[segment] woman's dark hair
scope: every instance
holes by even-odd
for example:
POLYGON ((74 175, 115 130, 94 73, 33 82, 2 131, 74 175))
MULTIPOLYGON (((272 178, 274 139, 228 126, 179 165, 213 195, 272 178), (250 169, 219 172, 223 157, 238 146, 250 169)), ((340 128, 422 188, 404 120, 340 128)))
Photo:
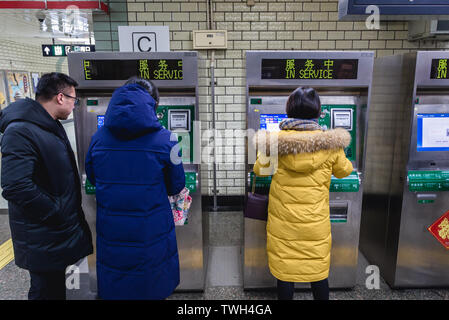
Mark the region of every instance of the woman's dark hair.
POLYGON ((319 96, 315 89, 308 87, 299 87, 291 93, 287 100, 286 107, 286 113, 289 118, 310 119, 315 119, 319 117, 321 113, 321 104, 319 96))
POLYGON ((35 99, 45 102, 50 100, 59 93, 68 87, 77 87, 78 83, 70 77, 62 73, 53 72, 42 75, 37 85, 35 99))
POLYGON ((157 109, 159 102, 159 92, 157 87, 149 80, 144 79, 136 77, 132 77, 126 81, 125 85, 133 84, 137 84, 144 88, 152 97, 156 102, 155 109, 157 109))

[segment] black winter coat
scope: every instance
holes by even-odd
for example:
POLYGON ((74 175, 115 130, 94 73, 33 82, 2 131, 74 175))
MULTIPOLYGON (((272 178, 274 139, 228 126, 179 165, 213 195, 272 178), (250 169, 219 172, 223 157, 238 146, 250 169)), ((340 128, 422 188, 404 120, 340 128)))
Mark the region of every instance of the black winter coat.
POLYGON ((2 195, 8 201, 10 225, 16 265, 22 268, 37 272, 44 271, 64 270, 67 266, 75 263, 82 258, 93 253, 92 236, 81 207, 81 186, 74 155, 63 127, 59 121, 54 120, 40 104, 32 99, 26 98, 13 103, 3 110, 0 116, 0 132, 4 134, 1 143, 2 160, 1 177, 2 195))

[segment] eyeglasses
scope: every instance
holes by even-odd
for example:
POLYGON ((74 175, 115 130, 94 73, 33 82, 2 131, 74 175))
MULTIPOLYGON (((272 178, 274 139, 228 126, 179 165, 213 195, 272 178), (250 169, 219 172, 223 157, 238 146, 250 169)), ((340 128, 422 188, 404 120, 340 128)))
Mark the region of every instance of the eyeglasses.
POLYGON ((74 99, 75 105, 78 105, 80 101, 80 100, 79 98, 68 95, 62 92, 59 92, 62 94, 67 97, 74 99))

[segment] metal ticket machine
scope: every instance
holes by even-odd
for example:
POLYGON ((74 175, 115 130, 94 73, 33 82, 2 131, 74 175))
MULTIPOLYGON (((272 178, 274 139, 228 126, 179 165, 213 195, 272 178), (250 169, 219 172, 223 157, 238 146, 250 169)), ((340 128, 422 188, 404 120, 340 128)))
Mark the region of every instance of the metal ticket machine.
MULTIPOLYGON (((204 218, 201 208, 200 161, 200 136, 198 98, 197 52, 124 53, 120 52, 97 52, 93 53, 72 53, 68 55, 69 73, 78 83, 77 94, 81 99, 80 105, 74 110, 78 163, 83 185, 83 208, 96 241, 96 212, 95 189, 86 178, 84 165, 86 156, 92 135, 103 125, 105 113, 114 90, 124 84, 129 77, 136 76, 151 80, 159 88, 160 98, 157 116, 164 127, 177 134, 182 156, 186 179, 186 186, 190 191, 192 202, 188 224, 176 227, 180 264, 180 284, 176 290, 204 290, 205 280, 205 265, 207 261, 206 233, 208 220, 204 218)), ((97 292, 96 271, 96 254, 88 257, 90 287, 92 291, 97 292)))
POLYGON ((449 51, 425 51, 379 58, 375 60, 370 126, 367 150, 370 156, 366 166, 370 181, 364 195, 360 237, 360 249, 371 264, 378 266, 382 276, 391 287, 403 288, 412 287, 445 287, 449 286, 449 186, 449 74, 448 69, 449 51))
MULTIPOLYGON (((246 54, 247 86, 247 126, 249 130, 246 191, 250 192, 253 181, 253 165, 256 159, 256 154, 250 138, 252 132, 262 129, 273 131, 279 130, 279 122, 286 117, 286 102, 290 93, 299 86, 309 86, 317 89, 321 99, 322 111, 319 123, 325 129, 342 127, 348 130, 352 138, 351 145, 344 151, 352 163, 355 171, 346 178, 340 179, 332 177, 330 191, 330 213, 332 236, 331 266, 329 280, 330 287, 335 288, 353 287, 356 282, 356 272, 358 253, 359 231, 364 175, 365 146, 370 93, 374 56, 374 52, 251 51, 246 54)), ((269 271, 266 250, 266 222, 245 218, 244 235, 244 289, 271 287, 276 286, 276 281, 269 271)), ((271 177, 256 179, 256 193, 269 193, 271 177)), ((309 284, 295 284, 299 288, 311 287, 309 284)))

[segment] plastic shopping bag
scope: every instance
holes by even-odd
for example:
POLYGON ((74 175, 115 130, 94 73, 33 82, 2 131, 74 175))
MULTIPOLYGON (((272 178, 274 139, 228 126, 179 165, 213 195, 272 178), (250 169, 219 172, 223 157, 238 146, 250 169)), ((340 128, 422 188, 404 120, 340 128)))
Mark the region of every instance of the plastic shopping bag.
POLYGON ((189 194, 189 189, 185 188, 177 195, 172 196, 168 196, 171 207, 173 215, 175 225, 184 225, 188 223, 189 210, 192 200, 191 196, 189 194))

